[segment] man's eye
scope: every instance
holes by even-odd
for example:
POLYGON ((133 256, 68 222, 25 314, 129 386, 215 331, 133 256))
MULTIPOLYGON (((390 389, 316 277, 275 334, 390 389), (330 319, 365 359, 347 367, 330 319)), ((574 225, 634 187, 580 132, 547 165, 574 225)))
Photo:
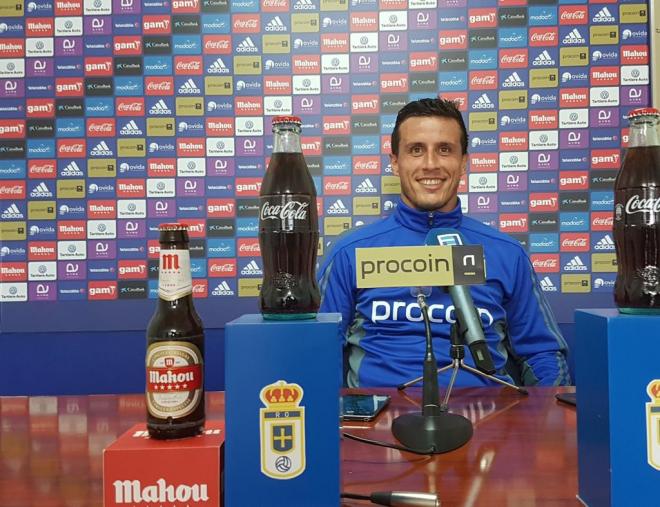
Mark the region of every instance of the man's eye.
POLYGON ((410 151, 413 155, 417 155, 422 153, 423 151, 421 147, 419 146, 413 146, 410 151))

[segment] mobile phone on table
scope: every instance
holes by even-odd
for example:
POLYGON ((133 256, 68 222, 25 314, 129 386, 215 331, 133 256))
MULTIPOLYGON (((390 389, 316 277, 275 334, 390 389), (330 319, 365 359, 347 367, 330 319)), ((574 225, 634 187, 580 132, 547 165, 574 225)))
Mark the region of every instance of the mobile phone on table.
POLYGON ((390 400, 390 396, 386 395, 364 394, 348 394, 340 396, 340 404, 341 416, 343 420, 352 421, 370 421, 376 418, 379 413, 386 407, 390 400))
POLYGON ((576 393, 574 392, 565 392, 563 393, 559 393, 555 394, 555 396, 558 401, 569 405, 576 406, 576 393))

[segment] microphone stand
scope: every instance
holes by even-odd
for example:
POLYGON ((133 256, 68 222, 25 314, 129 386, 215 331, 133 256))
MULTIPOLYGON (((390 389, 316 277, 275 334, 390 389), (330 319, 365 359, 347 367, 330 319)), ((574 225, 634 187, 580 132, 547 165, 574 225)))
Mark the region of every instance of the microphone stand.
POLYGON ((392 424, 392 432, 396 439, 414 452, 415 449, 431 449, 426 453, 435 454, 447 452, 462 446, 470 439, 473 433, 472 424, 470 420, 458 414, 449 413, 447 405, 448 395, 443 404, 439 406, 439 396, 437 370, 437 365, 433 349, 431 329, 428 313, 428 306, 424 295, 420 293, 416 296, 425 323, 426 347, 423 370, 423 383, 422 412, 405 414, 395 418, 392 424))
MULTIPOLYGON (((436 369, 436 375, 452 368, 451 378, 443 402, 441 406, 446 408, 457 376, 458 370, 462 369, 500 384, 513 389, 517 391, 521 394, 528 395, 528 391, 525 387, 518 386, 486 373, 480 371, 464 363, 465 354, 464 345, 458 331, 458 323, 451 324, 450 341, 450 356, 453 360, 449 365, 436 369)), ((397 390, 403 390, 418 382, 425 377, 419 377, 397 386, 397 390)), ((423 310, 423 315, 426 315, 423 310)))

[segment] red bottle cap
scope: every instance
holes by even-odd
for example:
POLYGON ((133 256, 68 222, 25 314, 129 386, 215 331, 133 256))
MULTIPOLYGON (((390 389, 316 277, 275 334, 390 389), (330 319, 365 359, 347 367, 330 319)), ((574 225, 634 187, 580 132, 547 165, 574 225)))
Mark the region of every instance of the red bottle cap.
POLYGON ((287 116, 281 115, 283 116, 274 116, 272 120, 273 125, 285 123, 293 123, 299 125, 303 124, 302 123, 301 119, 299 117, 295 116, 285 115, 287 116))
POLYGON ((660 116, 660 112, 658 109, 650 107, 643 108, 638 108, 633 110, 628 113, 628 119, 643 116, 660 116))

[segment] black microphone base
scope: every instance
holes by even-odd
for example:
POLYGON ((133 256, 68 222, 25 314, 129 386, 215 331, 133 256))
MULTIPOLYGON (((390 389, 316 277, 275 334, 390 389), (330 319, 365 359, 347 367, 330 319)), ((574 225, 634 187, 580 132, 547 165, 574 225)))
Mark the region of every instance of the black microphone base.
POLYGON ((420 413, 412 414, 405 414, 398 417, 392 422, 392 433, 401 444, 414 450, 427 451, 431 454, 438 454, 448 452, 460 447, 469 441, 473 434, 473 429, 471 421, 460 415, 446 412, 435 415, 429 415, 425 416, 420 413))

